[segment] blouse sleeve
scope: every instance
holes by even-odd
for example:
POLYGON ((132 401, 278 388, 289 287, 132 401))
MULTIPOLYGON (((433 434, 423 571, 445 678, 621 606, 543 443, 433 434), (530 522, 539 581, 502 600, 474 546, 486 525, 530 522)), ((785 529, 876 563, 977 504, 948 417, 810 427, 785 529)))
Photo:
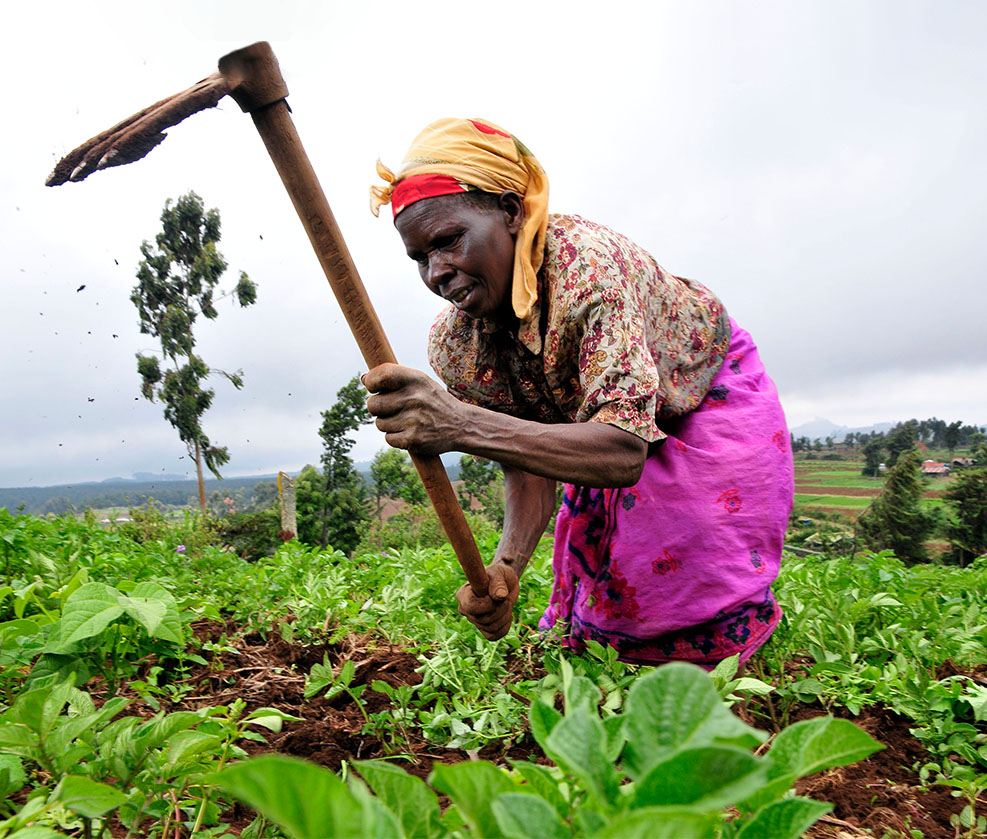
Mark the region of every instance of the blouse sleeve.
POLYGON ((645 313, 648 305, 640 298, 641 288, 653 288, 651 284, 639 282, 634 275, 635 270, 647 270, 648 265, 636 265, 621 252, 592 243, 569 251, 570 262, 557 272, 555 312, 561 313, 558 323, 558 340, 549 340, 549 352, 577 353, 580 400, 575 406, 575 422, 603 422, 630 432, 650 443, 663 439, 666 435, 657 427, 656 418, 660 404, 661 385, 657 366, 648 345, 645 313))

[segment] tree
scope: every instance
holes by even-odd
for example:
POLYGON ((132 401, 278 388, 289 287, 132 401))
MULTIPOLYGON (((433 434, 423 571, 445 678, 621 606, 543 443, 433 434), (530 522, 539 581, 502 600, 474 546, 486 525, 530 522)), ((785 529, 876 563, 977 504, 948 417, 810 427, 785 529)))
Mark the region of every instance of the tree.
POLYGON ((377 514, 380 518, 383 498, 399 498, 410 504, 424 504, 428 499, 424 487, 406 451, 388 447, 377 452, 371 463, 370 472, 377 504, 377 514))
POLYGON ((489 519, 502 528, 505 514, 505 501, 501 466, 497 463, 477 456, 463 455, 460 460, 460 478, 463 482, 463 487, 458 490, 461 505, 468 510, 472 509, 474 500, 479 502, 480 511, 489 519))
POLYGON ((372 419, 366 408, 366 392, 361 383, 359 377, 355 376, 337 392, 337 400, 331 408, 322 412, 323 421, 319 431, 323 444, 323 452, 321 456, 322 476, 319 545, 324 548, 329 544, 345 552, 352 550, 359 541, 363 526, 368 517, 366 485, 348 455, 355 442, 347 436, 372 419))
POLYGON ((953 546, 955 555, 960 565, 966 565, 970 560, 987 553, 987 468, 978 468, 963 472, 954 478, 948 489, 943 492, 943 497, 952 508, 954 519, 946 528, 948 537, 953 546))
POLYGON ((963 424, 960 420, 947 425, 944 435, 944 442, 949 453, 951 458, 954 451, 957 447, 961 438, 961 431, 963 424))
POLYGON ((864 445, 862 450, 865 458, 865 464, 862 470, 862 475, 870 477, 877 477, 879 473, 882 455, 884 448, 884 442, 883 435, 872 435, 864 445))
POLYGON ((917 423, 914 419, 907 422, 901 423, 891 430, 885 440, 885 444, 888 451, 888 466, 893 467, 901 455, 908 451, 914 450, 917 437, 917 423))
POLYGON ((130 298, 139 311, 140 332, 160 339, 162 359, 170 368, 163 372, 157 356, 137 354, 137 367, 141 380, 141 394, 150 401, 157 399, 164 403, 164 417, 177 431, 196 467, 200 509, 206 512, 203 465, 220 479, 219 467, 230 461, 228 449, 214 444, 202 429, 202 417, 212 404, 215 392, 203 386, 211 372, 221 373, 238 389, 242 387, 242 372, 213 371, 195 352, 194 327, 200 315, 211 320, 217 318, 216 299, 231 295, 243 308, 256 301, 256 288, 243 271, 233 290, 217 294, 217 284, 228 266, 216 246, 220 239, 220 218, 217 209, 205 211, 201 197, 191 192, 174 202, 167 200, 161 216, 162 231, 156 235, 154 246, 145 241, 141 244, 142 259, 137 270, 137 283, 130 298))
POLYGON ((924 487, 921 476, 921 459, 917 450, 912 449, 900 455, 896 464, 890 469, 882 492, 860 516, 857 520, 857 533, 868 546, 878 550, 889 548, 901 559, 915 562, 927 560, 928 556, 924 542, 935 526, 935 517, 921 509, 921 498, 924 487))

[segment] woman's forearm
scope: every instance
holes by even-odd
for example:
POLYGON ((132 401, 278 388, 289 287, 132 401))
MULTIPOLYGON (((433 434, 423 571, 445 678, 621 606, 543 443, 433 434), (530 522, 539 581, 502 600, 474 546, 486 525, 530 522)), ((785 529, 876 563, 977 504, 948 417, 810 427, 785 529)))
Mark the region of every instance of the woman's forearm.
POLYGON ((504 466, 505 496, 505 515, 502 536, 496 552, 494 561, 511 567, 520 578, 555 509, 556 481, 519 470, 509 466, 504 466))
POLYGON ((639 437, 608 424, 593 422, 565 424, 544 424, 520 419, 474 406, 462 405, 463 421, 460 425, 461 433, 453 449, 497 461, 502 465, 547 478, 590 487, 614 487, 631 486, 639 480, 647 452, 647 443, 639 437))

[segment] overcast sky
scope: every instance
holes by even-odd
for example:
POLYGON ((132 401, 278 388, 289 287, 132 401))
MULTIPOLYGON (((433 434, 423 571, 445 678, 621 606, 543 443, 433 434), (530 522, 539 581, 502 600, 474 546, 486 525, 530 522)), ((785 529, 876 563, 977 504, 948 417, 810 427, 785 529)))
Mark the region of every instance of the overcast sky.
MULTIPOLYGON (((228 286, 243 269, 258 284, 258 304, 242 311, 228 301, 198 331, 200 355, 214 368, 245 370, 240 393, 220 378, 204 428, 233 455, 226 474, 246 475, 298 469, 320 457, 319 418, 344 383, 366 368, 252 123, 230 99, 170 130, 168 139, 144 160, 53 189, 43 181, 59 157, 126 116, 210 74, 223 54, 257 40, 271 41, 289 86, 295 122, 400 362, 425 368, 425 332, 442 303, 423 288, 388 218, 370 215, 367 193, 378 157, 395 169, 420 127, 441 116, 479 116, 517 133, 539 158, 550 176, 552 212, 575 212, 632 236, 672 273, 699 279, 718 293, 733 316, 752 333, 779 388, 791 427, 820 416, 848 426, 930 417, 987 424, 987 298, 983 263, 987 202, 987 4, 968 2, 510 2, 170 2, 20 3, 8 8, 0 69, 7 82, 0 176, 3 294, 0 309, 0 486, 21 486, 193 471, 159 405, 140 399, 134 353, 154 349, 129 301, 142 240, 155 237, 164 201, 193 189, 221 213, 228 286)), ((354 458, 370 459, 385 443, 370 427, 359 434, 354 458)))

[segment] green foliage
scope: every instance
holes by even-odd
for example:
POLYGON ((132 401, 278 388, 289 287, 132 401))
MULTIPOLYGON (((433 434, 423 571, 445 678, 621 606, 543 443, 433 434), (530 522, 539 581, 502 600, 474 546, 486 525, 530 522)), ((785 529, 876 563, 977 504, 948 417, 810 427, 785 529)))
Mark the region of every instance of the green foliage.
POLYGON ((296 500, 299 524, 299 540, 324 548, 330 545, 346 553, 351 552, 359 542, 369 517, 368 490, 348 454, 355 443, 348 435, 371 420, 365 404, 366 393, 358 376, 354 377, 337 392, 337 400, 331 408, 323 412, 319 435, 323 442, 320 473, 308 466, 296 480, 296 500))
POLYGON ((879 473, 879 467, 882 461, 882 457, 885 446, 883 435, 875 435, 863 446, 863 452, 865 460, 865 464, 861 474, 870 477, 877 477, 879 473))
MULTIPOLYGON (((431 504, 407 505, 383 522, 372 522, 363 539, 354 551, 354 555, 409 548, 440 548, 448 544, 448 539, 431 504)), ((499 534, 492 522, 484 516, 466 512, 466 519, 477 542, 494 540, 495 545, 499 534)))
MULTIPOLYGON (((468 836, 577 836, 798 836, 827 805, 788 795, 794 778, 825 765, 855 759, 872 746, 848 722, 823 718, 787 727, 786 714, 798 703, 818 704, 822 711, 880 703, 914 720, 914 732, 928 750, 925 779, 952 786, 964 803, 957 830, 969 836, 984 816, 977 809, 987 768, 987 690, 958 672, 987 663, 987 559, 962 567, 904 563, 887 553, 836 559, 786 559, 776 590, 786 614, 774 636, 738 678, 735 661, 725 661, 709 676, 681 664, 653 669, 622 664, 612 648, 591 644, 576 656, 534 633, 549 590, 551 539, 543 540, 525 574, 514 629, 497 643, 484 642, 455 609, 452 593, 463 582, 451 547, 401 547, 355 552, 352 559, 292 541, 250 562, 212 542, 217 532, 196 516, 170 522, 155 508, 132 526, 103 529, 90 520, 43 520, 0 512, 0 786, 15 798, 0 806, 0 837, 29 829, 40 835, 97 835, 112 817, 135 835, 218 834, 220 812, 232 805, 210 773, 243 758, 241 742, 282 724, 277 712, 237 704, 139 719, 104 692, 112 678, 152 703, 180 697, 191 661, 201 662, 187 623, 201 616, 234 621, 242 631, 279 632, 288 640, 324 642, 355 634, 400 646, 418 656, 421 684, 392 686, 365 678, 355 661, 328 657, 310 673, 309 692, 332 693, 336 708, 353 702, 364 716, 364 735, 378 737, 394 755, 422 734, 436 745, 469 749, 519 740, 528 728, 552 766, 516 760, 510 769, 438 767, 429 785, 388 762, 348 766, 337 811, 359 820, 361 835, 468 836), (781 732, 765 752, 764 735, 727 712, 723 700, 744 702, 758 723, 781 732), (95 703, 84 689, 94 673, 104 694, 95 703), (180 643, 166 636, 177 615, 180 643), (437 792, 454 802, 440 813, 437 792), (133 667, 141 658, 148 664, 136 680, 133 667)), ((498 533, 480 533, 481 554, 492 554, 498 533)), ((274 806, 293 807, 291 793, 281 788, 274 806)), ((246 834, 260 836, 266 822, 258 821, 246 834)), ((303 786, 298 807, 311 799, 303 786)))
POLYGON ((280 514, 277 509, 270 507, 264 510, 229 515, 215 521, 213 528, 218 539, 244 559, 256 559, 263 556, 272 556, 282 542, 278 535, 281 525, 280 514))
POLYGON ((600 695, 585 676, 569 680, 564 715, 538 700, 532 705, 530 727, 555 768, 515 761, 513 773, 483 760, 435 766, 427 783, 381 761, 358 761, 353 765, 377 796, 372 798, 355 778, 348 785, 319 766, 276 756, 248 760, 224 770, 218 778, 219 787, 263 813, 293 837, 367 835, 440 839, 447 836, 504 837, 718 837, 725 827, 734 836, 799 837, 830 805, 787 796, 793 782, 802 775, 859 760, 881 746, 850 722, 824 717, 798 724, 780 734, 764 757, 749 752, 767 737, 738 720, 721 704, 709 676, 690 664, 669 664, 638 679, 630 689, 625 713, 608 724, 596 711, 600 695), (448 796, 453 806, 442 816, 435 792, 448 796), (725 809, 737 814, 724 825, 725 809))
POLYGON ((503 527, 505 511, 505 503, 502 468, 495 462, 471 455, 463 455, 460 459, 460 476, 464 486, 458 490, 460 501, 465 510, 471 510, 476 502, 481 512, 499 527, 503 527))
POLYGON ((978 468, 962 472, 954 478, 950 486, 942 494, 952 509, 953 519, 947 526, 947 534, 954 548, 954 553, 959 564, 964 565, 976 557, 987 554, 987 468, 978 468))
MULTIPOLYGON (((137 354, 137 363, 142 395, 153 402, 156 398, 164 404, 164 417, 177 430, 198 470, 200 498, 204 498, 202 471, 203 463, 218 479, 220 467, 229 461, 228 450, 212 443, 202 428, 202 417, 211 405, 215 392, 203 386, 212 371, 200 356, 196 356, 194 328, 199 316, 214 320, 218 315, 215 305, 217 284, 228 266, 216 247, 220 239, 220 219, 217 209, 205 211, 201 197, 191 191, 174 202, 168 199, 161 216, 162 229, 152 245, 146 241, 141 244, 142 259, 137 270, 137 282, 130 299, 138 309, 141 333, 159 338, 162 356, 171 366, 163 373, 158 358, 137 354)), ((242 307, 256 302, 256 287, 243 272, 232 293, 242 307)), ((223 373, 238 390, 242 385, 242 372, 223 373)))
POLYGON ((935 526, 935 517, 921 508, 921 499, 924 488, 921 476, 921 461, 918 452, 913 449, 901 455, 894 466, 889 472, 882 492, 857 520, 858 533, 866 545, 877 550, 890 549, 900 558, 913 561, 922 561, 928 558, 924 543, 935 526))
POLYGON ((777 730, 787 724, 789 711, 796 703, 818 703, 827 709, 842 707, 857 715, 865 705, 882 703, 915 721, 914 734, 927 748, 938 769, 950 776, 961 766, 987 768, 987 749, 982 743, 987 731, 976 683, 965 677, 935 675, 946 663, 970 668, 987 663, 984 629, 987 624, 987 561, 978 560, 965 568, 919 564, 907 566, 889 552, 829 560, 788 558, 783 564, 776 590, 785 615, 772 638, 751 661, 749 668, 775 686, 775 691, 748 705, 748 710, 764 710, 777 730))
MULTIPOLYGON (((212 791, 206 781, 211 773, 222 769, 230 758, 243 758, 246 753, 235 743, 243 739, 265 741, 255 728, 279 731, 284 720, 298 719, 273 708, 261 708, 245 714, 244 702, 165 715, 160 713, 149 720, 120 715, 130 700, 111 698, 97 709, 90 695, 78 689, 68 680, 23 692, 6 712, 0 715, 0 785, 5 777, 3 766, 30 764, 44 771, 45 782, 33 792, 27 804, 5 824, 56 818, 58 810, 68 810, 82 822, 82 833, 88 837, 113 812, 132 833, 165 835, 177 801, 183 801, 194 834, 203 824, 216 822, 217 809, 210 805, 212 791)), ((13 775, 7 770, 8 786, 13 775)))
POLYGON ((385 448, 377 452, 371 463, 370 472, 378 507, 378 515, 383 498, 398 498, 409 504, 425 504, 428 499, 424 487, 408 454, 404 450, 393 448, 385 448))
POLYGON ((888 451, 888 459, 887 463, 889 467, 894 467, 902 454, 915 450, 915 444, 917 439, 918 425, 914 419, 910 421, 896 425, 888 434, 885 440, 885 445, 888 451))

